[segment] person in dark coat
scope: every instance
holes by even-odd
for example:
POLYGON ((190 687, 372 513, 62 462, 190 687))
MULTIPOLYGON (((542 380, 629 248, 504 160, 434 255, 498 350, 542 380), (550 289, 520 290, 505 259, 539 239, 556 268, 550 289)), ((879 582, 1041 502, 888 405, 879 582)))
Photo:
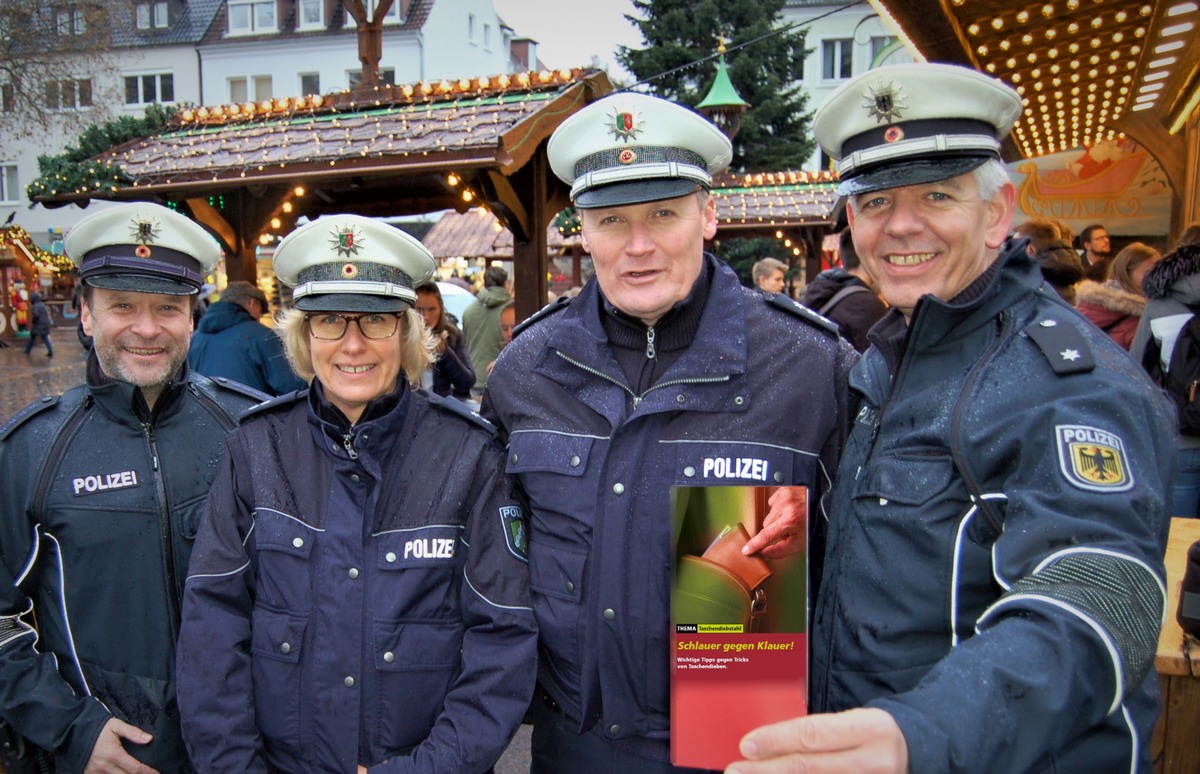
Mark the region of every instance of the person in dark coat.
POLYGON ((1076 301, 1075 285, 1084 278, 1084 267, 1078 253, 1062 238, 1055 224, 1045 219, 1034 218, 1026 221, 1014 229, 1014 240, 1027 238, 1026 252, 1035 259, 1041 268, 1042 274, 1047 283, 1069 304, 1074 305, 1076 301))
POLYGON ((259 322, 259 318, 270 310, 266 295, 257 286, 245 281, 231 281, 222 293, 219 301, 209 305, 192 338, 188 358, 193 369, 208 376, 228 378, 274 396, 305 388, 306 383, 295 375, 287 361, 282 343, 276 332, 259 322))
POLYGON ((30 337, 25 349, 25 354, 30 355, 34 345, 39 338, 44 342, 47 349, 47 357, 53 357, 53 348, 49 336, 52 326, 52 322, 49 309, 44 302, 39 292, 32 292, 30 296, 31 312, 30 337))
POLYGON ((870 345, 866 332, 886 313, 887 307, 870 286, 870 277, 862 266, 854 249, 850 231, 847 227, 841 233, 839 239, 839 254, 842 265, 821 272, 805 289, 804 304, 838 324, 840 334, 860 352, 865 352, 870 345))
POLYGON ((417 296, 416 311, 421 314, 426 327, 433 335, 436 343, 436 360, 427 372, 430 378, 429 389, 437 395, 468 399, 476 377, 463 333, 448 317, 440 291, 435 283, 429 282, 416 287, 417 296))
POLYGON ((1086 279, 1076 286, 1077 309, 1126 350, 1130 349, 1146 303, 1146 298, 1141 286, 1142 280, 1146 274, 1162 257, 1158 251, 1140 242, 1134 242, 1122 249, 1111 261, 1111 279, 1102 283, 1086 279))
POLYGON ((432 359, 434 343, 415 310, 413 283, 429 279, 435 260, 419 241, 386 223, 355 215, 332 215, 302 226, 279 243, 273 259, 276 275, 293 290, 296 308, 284 312, 279 323, 294 370, 312 380, 308 390, 277 398, 246 414, 218 469, 186 585, 179 649, 180 715, 185 739, 199 774, 348 774, 365 771, 482 774, 495 764, 516 731, 532 697, 537 656, 526 553, 527 509, 522 494, 503 470, 505 454, 491 426, 460 403, 411 388, 432 359))
POLYGON ((19 733, 52 755, 56 772, 193 772, 180 732, 175 675, 175 652, 181 594, 196 530, 226 439, 241 412, 267 397, 238 384, 217 382, 190 370, 187 363, 192 307, 203 276, 215 270, 221 251, 209 233, 182 214, 158 205, 141 202, 114 205, 82 218, 66 237, 65 251, 79 268, 83 285, 81 311, 85 332, 94 338, 83 385, 37 400, 0 428, 0 716, 19 733))

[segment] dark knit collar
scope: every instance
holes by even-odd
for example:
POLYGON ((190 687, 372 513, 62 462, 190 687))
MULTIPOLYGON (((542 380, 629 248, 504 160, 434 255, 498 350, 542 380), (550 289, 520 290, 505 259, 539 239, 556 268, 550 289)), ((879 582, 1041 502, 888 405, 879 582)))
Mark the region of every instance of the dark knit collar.
POLYGON ((407 385, 403 380, 402 373, 395 390, 369 402, 356 423, 352 423, 334 404, 326 399, 323 386, 319 379, 313 379, 310 400, 313 410, 320 419, 337 430, 342 435, 350 432, 352 426, 365 424, 388 414, 398 406, 407 389, 407 385))
MULTIPOLYGON (((673 306, 654 326, 656 348, 663 352, 679 351, 689 346, 695 338, 712 283, 713 263, 705 259, 700 273, 687 297, 673 306)), ((619 310, 608 301, 602 290, 599 294, 602 306, 601 321, 608 339, 614 347, 642 350, 646 348, 648 326, 640 320, 619 310)))

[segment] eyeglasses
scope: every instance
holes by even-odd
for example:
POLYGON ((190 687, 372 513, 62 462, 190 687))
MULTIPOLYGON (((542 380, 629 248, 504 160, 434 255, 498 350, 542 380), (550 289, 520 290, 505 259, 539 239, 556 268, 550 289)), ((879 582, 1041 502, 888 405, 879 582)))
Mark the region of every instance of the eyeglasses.
POLYGON ((310 335, 318 340, 340 340, 345 334, 351 321, 356 323, 362 335, 368 339, 385 339, 390 337, 398 330, 399 316, 393 313, 372 313, 357 315, 348 315, 337 313, 315 313, 306 315, 305 319, 310 335))

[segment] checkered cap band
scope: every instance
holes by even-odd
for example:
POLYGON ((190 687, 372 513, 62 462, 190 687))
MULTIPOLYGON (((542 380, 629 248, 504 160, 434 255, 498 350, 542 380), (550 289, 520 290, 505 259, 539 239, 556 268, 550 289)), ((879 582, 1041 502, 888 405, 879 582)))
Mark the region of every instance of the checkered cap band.
POLYGON ((706 171, 707 167, 704 157, 694 152, 683 148, 658 146, 631 146, 623 148, 610 148, 584 157, 577 162, 575 168, 576 177, 582 177, 590 173, 617 168, 629 168, 644 164, 670 162, 694 166, 706 171))
POLYGON ((319 263, 302 269, 297 275, 298 285, 313 283, 336 282, 340 283, 353 282, 388 283, 412 288, 414 284, 410 276, 398 268, 390 265, 372 262, 347 260, 339 262, 329 262, 319 263))

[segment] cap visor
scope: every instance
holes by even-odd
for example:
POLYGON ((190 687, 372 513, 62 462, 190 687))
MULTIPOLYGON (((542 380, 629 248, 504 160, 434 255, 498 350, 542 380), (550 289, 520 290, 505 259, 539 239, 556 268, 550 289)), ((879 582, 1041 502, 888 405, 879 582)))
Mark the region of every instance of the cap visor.
POLYGON ((295 300, 295 306, 303 311, 346 312, 399 312, 411 307, 405 300, 395 296, 374 295, 372 294, 334 293, 302 297, 295 300))
POLYGON ((840 196, 853 196, 876 191, 935 182, 952 178, 969 172, 983 165, 991 156, 965 156, 959 157, 932 159, 921 159, 891 164, 860 174, 840 182, 837 191, 840 196))
POLYGON ((696 181, 678 178, 662 178, 615 183, 586 190, 579 193, 574 202, 575 206, 580 209, 588 209, 635 204, 678 198, 699 190, 701 186, 696 181))
POLYGON ((89 277, 83 280, 87 285, 108 290, 163 294, 164 295, 196 295, 200 289, 195 286, 166 278, 146 275, 120 274, 108 274, 89 277))

